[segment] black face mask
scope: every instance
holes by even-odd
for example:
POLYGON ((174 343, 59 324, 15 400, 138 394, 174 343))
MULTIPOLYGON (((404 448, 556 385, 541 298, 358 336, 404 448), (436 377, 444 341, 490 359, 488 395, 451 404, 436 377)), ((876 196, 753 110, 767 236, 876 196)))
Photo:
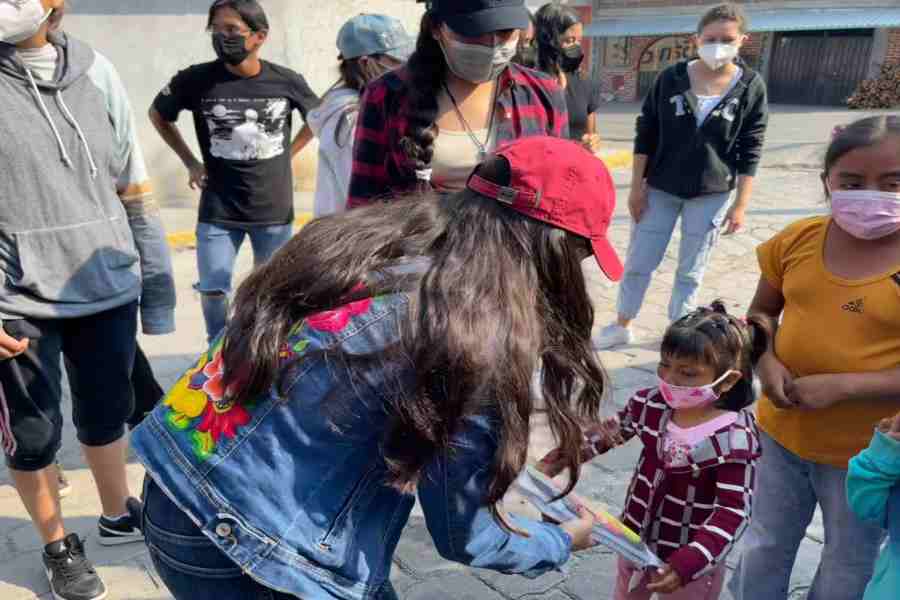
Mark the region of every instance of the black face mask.
POLYGON ((582 65, 584 58, 584 53, 580 44, 570 46, 561 50, 560 57, 560 66, 563 71, 569 73, 577 71, 582 65))
POLYGON ((214 50, 217 56, 226 63, 232 66, 238 65, 248 58, 251 52, 246 49, 246 38, 242 35, 238 34, 230 36, 224 33, 214 33, 212 36, 214 50))

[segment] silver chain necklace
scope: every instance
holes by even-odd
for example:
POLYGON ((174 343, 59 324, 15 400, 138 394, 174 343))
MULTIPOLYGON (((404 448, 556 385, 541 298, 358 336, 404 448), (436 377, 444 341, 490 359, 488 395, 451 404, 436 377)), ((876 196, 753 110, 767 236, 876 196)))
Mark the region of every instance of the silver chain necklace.
POLYGON ((483 162, 487 157, 488 153, 487 148, 492 133, 496 110, 496 94, 498 83, 495 82, 495 86, 491 99, 491 109, 485 141, 482 143, 478 138, 463 115, 458 105, 456 100, 445 81, 442 85, 450 100, 456 115, 468 136, 478 150, 477 159, 479 164, 483 162))

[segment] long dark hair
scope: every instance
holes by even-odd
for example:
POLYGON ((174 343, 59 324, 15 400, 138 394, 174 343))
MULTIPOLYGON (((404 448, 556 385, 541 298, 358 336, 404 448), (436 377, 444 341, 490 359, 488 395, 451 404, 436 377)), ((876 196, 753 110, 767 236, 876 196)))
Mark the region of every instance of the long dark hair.
MULTIPOLYGON (((363 65, 361 57, 357 57, 349 59, 339 56, 339 67, 340 79, 326 93, 341 88, 346 88, 361 94, 367 85, 383 73, 374 73, 363 65)), ((334 140, 336 145, 341 148, 346 147, 351 141, 353 132, 351 126, 353 115, 359 112, 359 103, 357 102, 346 107, 339 116, 339 121, 334 132, 334 140)), ((374 61, 381 61, 383 54, 366 55, 374 61)))
POLYGON ((661 347, 661 355, 692 359, 713 367, 717 379, 730 370, 740 371, 742 379, 718 399, 716 407, 724 410, 739 411, 756 401, 753 389, 754 372, 756 365, 769 346, 771 326, 763 317, 752 316, 744 320, 729 314, 724 304, 717 299, 708 307, 701 307, 670 325, 665 333, 661 347))
POLYGON ((439 43, 434 37, 434 33, 442 23, 433 14, 426 12, 421 21, 416 47, 406 66, 408 74, 407 90, 410 111, 407 129, 400 140, 400 145, 408 159, 411 170, 424 170, 428 168, 432 160, 434 152, 434 143, 439 133, 436 122, 438 111, 438 99, 442 85, 446 78, 448 70, 447 62, 439 43))
MULTIPOLYGON (((235 389, 233 400, 243 404, 269 392, 281 369, 279 352, 293 327, 304 318, 342 303, 397 290, 398 278, 388 275, 391 264, 425 258, 429 264, 412 282, 410 317, 397 347, 378 354, 403 365, 411 377, 388 398, 390 420, 382 444, 390 484, 406 491, 416 483, 426 465, 438 454, 450 450, 450 442, 467 417, 478 414, 489 417, 498 445, 492 464, 493 478, 484 503, 495 508, 525 464, 534 404, 530 383, 539 360, 543 363, 543 394, 550 425, 572 474, 569 490, 577 483, 583 434, 579 423, 596 420, 604 394, 605 375, 591 347, 590 332, 595 317, 579 262, 591 252, 584 239, 527 217, 468 190, 441 200, 431 196, 368 207, 312 221, 265 265, 254 271, 238 290, 224 343, 225 389, 235 389)), ((480 175, 504 186, 509 182, 509 166, 499 157, 480 167, 480 175)))
POLYGON ((548 3, 540 8, 535 16, 535 38, 538 49, 538 69, 552 75, 559 76, 561 72, 560 62, 561 58, 561 51, 560 38, 565 31, 581 22, 577 13, 569 7, 553 3, 548 3))

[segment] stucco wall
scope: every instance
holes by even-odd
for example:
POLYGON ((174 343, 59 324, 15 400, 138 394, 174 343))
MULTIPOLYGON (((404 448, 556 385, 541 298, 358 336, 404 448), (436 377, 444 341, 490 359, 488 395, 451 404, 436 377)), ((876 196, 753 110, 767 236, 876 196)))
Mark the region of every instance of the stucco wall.
MULTIPOLYGON (((214 57, 209 36, 204 32, 209 0, 70 0, 70 7, 63 24, 66 30, 89 43, 110 58, 122 75, 135 108, 141 138, 160 201, 168 205, 191 205, 197 196, 186 187, 186 175, 180 163, 157 136, 145 114, 156 94, 177 71, 191 64, 210 60, 214 57)), ((322 93, 337 79, 335 42, 337 31, 346 19, 361 12, 390 14, 403 20, 411 33, 416 33, 423 5, 410 0, 262 0, 273 28, 262 54, 267 59, 290 67, 302 73, 316 92, 322 93)), ((302 153, 295 166, 298 186, 308 185, 313 168, 315 155, 313 147, 302 153)), ((194 144, 193 124, 189 114, 182 114, 179 124, 186 137, 194 144)))

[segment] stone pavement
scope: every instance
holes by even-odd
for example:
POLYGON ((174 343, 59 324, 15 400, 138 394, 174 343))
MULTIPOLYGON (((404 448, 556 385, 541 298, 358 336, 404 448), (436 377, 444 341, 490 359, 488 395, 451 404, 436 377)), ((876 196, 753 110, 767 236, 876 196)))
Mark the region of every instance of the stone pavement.
MULTIPOLYGON (((394 578, 401 597, 415 600, 466 599, 490 600, 533 598, 552 600, 609 599, 615 575, 615 556, 599 548, 576 555, 561 573, 551 573, 535 581, 464 568, 443 561, 434 551, 420 514, 414 514, 397 552, 394 578)), ((747 230, 739 235, 721 239, 708 273, 702 299, 723 298, 731 309, 739 313, 747 308, 758 279, 754 248, 790 222, 825 209, 817 171, 780 167, 763 169, 760 173, 747 230)), ((61 459, 74 485, 73 495, 63 501, 69 529, 87 537, 87 550, 108 584, 111 600, 153 600, 170 598, 156 575, 141 544, 110 549, 97 546, 95 522, 100 506, 90 477, 68 425, 61 459)), ((613 383, 612 401, 621 406, 633 390, 653 383, 660 336, 667 324, 666 308, 676 266, 675 255, 679 239, 677 235, 652 285, 643 311, 636 322, 637 339, 634 345, 601 355, 613 383)), ((0 470, 0 600, 21 600, 50 597, 40 562, 40 544, 4 470, 0 470)), ((193 251, 175 253, 175 268, 179 297, 177 334, 140 340, 164 385, 170 385, 203 349, 203 327, 199 301, 190 287, 196 270, 193 251)), ((638 451, 635 442, 585 466, 577 492, 619 511, 638 451)), ((821 521, 817 518, 803 544, 795 572, 792 598, 801 598, 813 574, 822 542, 821 521)), ((588 262, 587 273, 597 312, 597 328, 610 321, 615 315, 615 288, 588 262)), ((620 205, 610 236, 622 253, 627 246, 629 224, 626 208, 628 172, 616 171, 620 205)), ((536 418, 532 452, 537 457, 552 446, 546 426, 536 418)), ((133 491, 139 491, 143 472, 139 464, 130 464, 129 473, 133 491)), ((530 512, 520 501, 510 497, 506 508, 530 512)), ((822 123, 815 138, 826 139, 832 123, 822 123)), ((241 267, 245 272, 250 263, 247 251, 241 255, 241 267)))

